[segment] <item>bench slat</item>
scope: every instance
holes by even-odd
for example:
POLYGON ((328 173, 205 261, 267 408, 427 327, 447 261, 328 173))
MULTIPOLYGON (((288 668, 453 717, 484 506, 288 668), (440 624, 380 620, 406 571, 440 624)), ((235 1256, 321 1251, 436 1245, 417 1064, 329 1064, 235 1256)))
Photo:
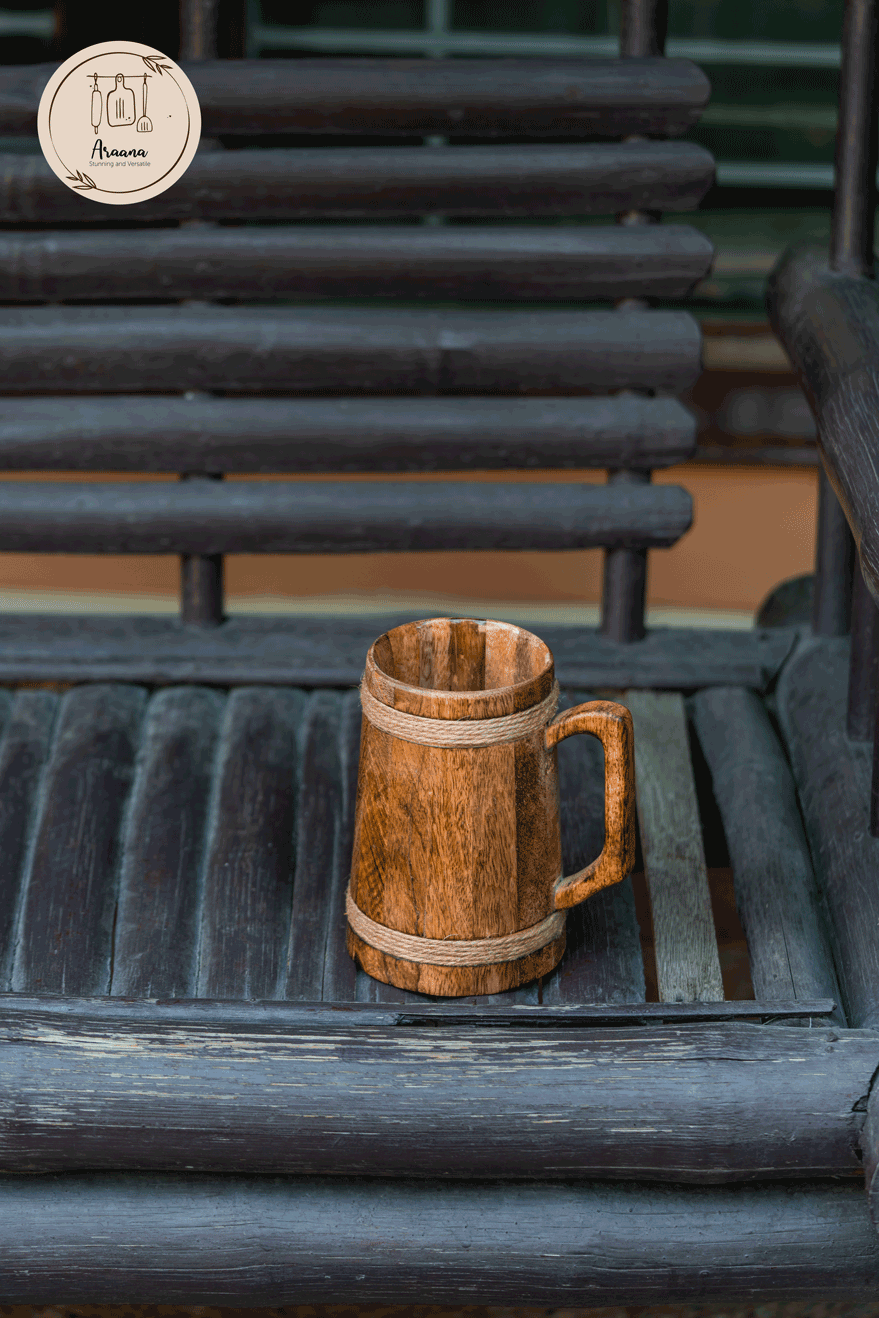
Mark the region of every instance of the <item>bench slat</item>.
POLYGON ((352 695, 326 691, 310 696, 299 733, 301 762, 296 830, 296 847, 290 939, 287 955, 286 988, 283 996, 291 1000, 354 1000, 355 965, 344 949, 344 894, 350 870, 353 814, 348 807, 350 794, 345 778, 350 769, 347 743, 350 737, 352 695))
MULTIPOLYGON (((0 613, 0 681, 139 681, 160 685, 200 682, 217 685, 254 684, 319 687, 355 685, 362 675, 364 656, 377 635, 412 618, 409 614, 387 613, 364 616, 231 616, 220 628, 189 628, 176 618, 141 615, 29 615, 0 613)), ((652 687, 695 689, 711 685, 747 685, 764 692, 773 684, 796 639, 795 631, 779 629, 739 631, 698 628, 651 628, 642 642, 624 645, 609 640, 592 628, 552 624, 543 619, 529 621, 525 612, 518 621, 543 638, 554 652, 559 682, 570 687, 652 687)))
POLYGON ((668 546, 684 535, 692 520, 692 497, 679 486, 635 487, 553 483, 509 484, 442 482, 282 482, 160 482, 140 484, 62 484, 0 481, 0 550, 24 552, 121 553, 322 553, 541 548, 565 549, 624 544, 668 546))
POLYGON ((714 794, 722 817, 733 870, 737 905, 748 942, 752 983, 758 1000, 803 999, 826 996, 840 1002, 840 992, 819 910, 814 874, 788 762, 759 697, 744 688, 720 687, 698 692, 692 700, 695 727, 711 773, 714 794))
POLYGON ((709 270, 714 246, 690 226, 655 225, 575 228, 445 228, 336 226, 256 229, 192 229, 104 232, 57 232, 0 234, 0 302, 213 300, 275 300, 285 297, 382 297, 537 300, 642 297, 683 298, 709 270))
POLYGON ((10 393, 105 393, 211 391, 256 392, 454 394, 607 392, 630 386, 678 393, 694 382, 700 371, 701 333, 689 313, 668 311, 426 311, 385 308, 186 307, 53 307, 4 309, 0 314, 0 362, 5 390, 10 393))
MULTIPOLYGON (((547 1005, 582 1003, 634 1003, 645 999, 644 968, 631 882, 628 878, 621 883, 596 894, 567 913, 567 947, 561 964, 542 982, 541 1002, 547 1005)), ((563 868, 565 874, 574 873, 594 860, 604 844, 604 758, 598 740, 588 736, 575 736, 561 743, 558 749, 563 868)), ((558 706, 560 711, 594 699, 588 692, 564 692, 558 706)))
POLYGON ((269 472, 404 471, 542 467, 668 466, 692 458, 696 443, 696 419, 677 400, 624 394, 616 397, 548 398, 213 399, 128 396, 85 398, 6 398, 0 411, 0 470, 64 470, 185 472, 269 472))
POLYGON ((42 771, 48 752, 57 706, 57 697, 49 692, 17 692, 14 697, 5 691, 0 691, 0 811, 0 985, 7 989, 14 945, 15 919, 25 857, 33 822, 34 806, 42 771))
POLYGON ((707 877, 701 827, 688 742, 684 700, 677 692, 629 691, 623 698, 633 714, 635 738, 636 782, 641 843, 651 902, 656 963, 660 1001, 723 1001, 724 994, 707 877))
MULTIPOLYGON (((139 203, 125 221, 137 224, 197 219, 282 220, 322 216, 408 218, 423 212, 465 216, 609 215, 633 207, 670 212, 695 210, 715 178, 712 155, 692 142, 625 142, 595 144, 437 147, 425 152, 422 146, 272 149, 247 149, 199 155, 173 189, 152 200, 139 203)), ((42 156, 0 155, 0 221, 5 224, 69 224, 107 227, 120 221, 79 194, 61 186, 42 156)))
POLYGON ((4 1261, 4 1297, 9 1304, 46 1304, 49 1296, 64 1293, 68 1303, 93 1303, 95 1297, 118 1302, 135 1293, 139 1302, 250 1307, 295 1305, 305 1293, 317 1304, 416 1304, 519 1304, 524 1294, 552 1307, 615 1306, 623 1294, 632 1305, 677 1304, 734 1301, 753 1294, 769 1299, 873 1303, 879 1281, 879 1245, 859 1184, 807 1181, 800 1186, 688 1187, 629 1184, 522 1184, 493 1180, 458 1184, 407 1176, 396 1181, 353 1177, 204 1176, 183 1172, 164 1176, 146 1173, 3 1177, 0 1181, 0 1253, 4 1261))
POLYGON ((200 917, 195 996, 246 999, 268 999, 277 996, 290 929, 297 778, 302 772, 297 746, 297 727, 301 719, 305 697, 301 691, 243 687, 229 693, 220 735, 208 822, 208 838, 200 888, 200 917))
MULTIPOLYGON (((269 133, 411 134, 592 136, 679 135, 698 119, 710 95, 710 82, 697 66, 684 59, 483 59, 439 61, 362 58, 307 58, 292 60, 251 60, 182 62, 199 100, 204 135, 269 133)), ((38 102, 55 65, 0 68, 0 135, 34 134, 38 102)))
POLYGON ((115 1020, 90 1002, 59 1014, 53 1000, 41 999, 35 1009, 0 1001, 0 1051, 5 1063, 0 1095, 0 1165, 4 1172, 171 1170, 184 1165, 197 1172, 404 1178, 571 1180, 603 1179, 719 1183, 783 1177, 798 1182, 825 1175, 864 1181, 856 1143, 860 1118, 857 1110, 879 1061, 879 1040, 871 1033, 755 1026, 741 1022, 670 1024, 637 1022, 636 1007, 614 1027, 553 1019, 540 1007, 496 1012, 507 1028, 489 1028, 492 1008, 421 1002, 426 1016, 375 1007, 290 1011, 289 1004, 267 1003, 223 1004, 161 1004, 145 1021, 144 1004, 125 1002, 115 1020), (446 1010, 456 1011, 457 1025, 441 1024, 446 1010))
POLYGON ((111 994, 130 997, 167 998, 184 996, 191 987, 197 930, 197 879, 202 857, 214 754, 224 702, 219 693, 202 688, 182 687, 159 692, 149 703, 123 838, 111 994))
POLYGON ((821 639, 795 654, 780 678, 777 696, 780 726, 790 755, 815 871, 829 914, 833 942, 849 1025, 856 1028, 879 1028, 879 898, 876 879, 879 868, 879 840, 870 836, 869 822, 872 749, 869 743, 854 742, 845 735, 849 656, 849 639, 821 639))
POLYGON ((11 982, 13 992, 107 994, 112 964, 113 919, 116 899, 116 873, 123 813, 133 774, 134 762, 147 695, 140 687, 95 685, 74 689, 63 698, 46 771, 41 787, 33 846, 29 856, 11 982))

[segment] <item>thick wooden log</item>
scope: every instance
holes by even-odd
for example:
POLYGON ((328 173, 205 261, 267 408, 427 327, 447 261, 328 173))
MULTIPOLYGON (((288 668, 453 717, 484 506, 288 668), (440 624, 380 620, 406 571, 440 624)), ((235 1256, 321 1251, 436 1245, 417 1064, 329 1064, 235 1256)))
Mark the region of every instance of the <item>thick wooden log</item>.
POLYGON ((569 549, 608 544, 670 546, 686 532, 692 520, 691 496, 678 486, 639 489, 548 483, 534 485, 444 482, 333 483, 199 482, 129 484, 65 484, 0 482, 0 550, 22 552, 121 553, 322 553, 541 548, 569 549))
POLYGON ((463 299, 582 300, 631 296, 683 298, 709 270, 714 252, 710 241, 690 226, 667 226, 599 228, 328 227, 183 229, 137 231, 0 234, 0 300, 7 302, 218 300, 275 300, 282 297, 411 297, 463 299))
POLYGON ((162 396, 6 398, 0 411, 0 470, 180 471, 209 473, 456 470, 522 467, 601 468, 619 463, 663 468, 688 459, 695 453, 696 418, 676 400, 625 395, 614 397, 548 398, 485 398, 181 399, 162 396))
MULTIPOLYGON (((272 149, 247 149, 198 155, 174 188, 152 200, 140 203, 126 220, 136 224, 198 219, 283 220, 321 216, 409 217, 420 212, 467 216, 607 215, 631 205, 676 212, 696 209, 714 178, 714 162, 707 151, 693 143, 625 142, 621 143, 437 147, 426 153, 421 146, 272 149)), ((94 213, 102 209, 59 183, 42 156, 0 155, 0 221, 6 224, 119 224, 118 217, 94 213)))
POLYGON ((675 692, 627 692, 623 698, 634 718, 639 830, 650 897, 659 994, 662 1001, 723 1000, 724 994, 707 877, 701 824, 689 748, 685 708, 682 696, 675 692))
POLYGON ((191 985, 197 938, 197 879, 202 859, 214 753, 224 701, 218 692, 182 686, 158 693, 148 706, 122 842, 119 886, 114 934, 113 971, 110 992, 123 997, 171 997, 185 994, 191 985))
POLYGON ((871 746, 849 740, 846 734, 846 693, 848 673, 848 645, 844 640, 825 640, 805 646, 783 670, 777 693, 779 718, 794 772, 816 875, 829 912, 831 934, 848 1023, 857 1027, 879 1025, 879 895, 875 881, 879 859, 879 840, 870 836, 871 746))
MULTIPOLYGON (((212 61, 183 62, 200 103, 204 135, 269 133, 438 134, 485 137, 499 135, 573 136, 680 135, 696 121, 710 96, 710 84, 700 69, 689 61, 653 58, 627 62, 605 59, 495 59, 456 61, 303 58, 298 60, 212 61)), ((4 67, 0 73, 0 135, 34 134, 38 101, 55 66, 4 67)))
POLYGON ((84 393, 179 392, 217 389, 230 392, 459 394, 604 392, 630 385, 678 393, 694 382, 700 370, 701 335, 697 323, 685 312, 471 311, 415 311, 387 308, 225 308, 193 305, 174 308, 130 308, 88 307, 7 309, 0 313, 0 361, 7 393, 84 393))
MULTIPOLYGON (((0 614, 0 681, 137 681, 158 685, 191 682, 225 685, 261 683, 315 687, 354 685, 361 679, 365 654, 378 635, 412 616, 383 614, 360 617, 232 617, 216 629, 193 629, 167 617, 0 614)), ((590 629, 531 622, 524 616, 521 623, 545 639, 555 655, 557 673, 563 685, 594 688, 629 687, 692 689, 713 685, 746 685, 763 692, 773 684, 794 643, 795 632, 782 630, 744 631, 675 628, 650 630, 642 643, 627 645, 612 643, 590 629)))
POLYGON ((289 936, 292 902, 296 783, 300 768, 296 734, 305 698, 301 691, 243 688, 235 689, 228 698, 220 734, 208 822, 204 865, 199 884, 199 938, 191 985, 195 996, 222 998, 270 998, 277 995, 284 970, 284 952, 289 936))
POLYGON ((875 366, 879 343, 879 295, 873 281, 828 271, 826 255, 810 247, 786 255, 770 280, 769 301, 773 324, 796 368, 803 387, 814 407, 819 428, 819 440, 829 479, 845 513, 858 548, 864 580, 874 599, 879 600, 879 477, 876 470, 879 445, 879 373, 875 366))
POLYGON ((717 688, 696 693, 692 705, 696 732, 711 773, 713 790, 723 821, 734 876, 737 907, 748 942, 751 977, 757 999, 827 996, 839 999, 839 990, 818 901, 815 880, 790 767, 760 698, 743 688, 717 688))
POLYGON ((103 1175, 8 1177, 0 1181, 0 1237, 5 1297, 9 1303, 52 1304, 60 1293, 71 1303, 162 1303, 257 1307, 309 1302, 522 1305, 562 1307, 669 1304, 724 1300, 873 1301, 879 1281, 879 1247, 860 1187, 807 1182, 803 1186, 688 1188, 630 1185, 533 1185, 292 1178, 205 1177, 185 1172, 177 1176, 103 1175))
POLYGON ((741 1023, 614 1029, 516 1030, 362 1024, 338 1011, 336 1023, 291 1031, 280 1025, 145 1025, 132 1002, 133 1021, 102 1022, 98 1014, 0 1013, 5 1082, 0 1102, 0 1171, 96 1170, 175 1170, 400 1176, 650 1179, 700 1183, 862 1174, 857 1142, 869 1085, 879 1061, 879 1037, 871 1033, 793 1030, 741 1023))
POLYGON ((28 853, 11 976, 12 989, 31 992, 107 993, 112 967, 116 875, 123 813, 131 782, 146 694, 142 688, 96 686, 73 689, 62 702, 37 806, 34 838, 28 853))

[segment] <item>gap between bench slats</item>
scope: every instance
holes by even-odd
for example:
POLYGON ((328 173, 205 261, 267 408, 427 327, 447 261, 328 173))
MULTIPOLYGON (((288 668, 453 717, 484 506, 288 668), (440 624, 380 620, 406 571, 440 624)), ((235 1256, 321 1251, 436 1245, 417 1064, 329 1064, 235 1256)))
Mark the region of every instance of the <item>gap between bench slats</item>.
POLYGON ((701 370, 701 333, 690 314, 672 311, 470 310, 411 310, 402 308, 246 307, 120 307, 8 308, 0 311, 0 352, 5 368, 4 383, 8 393, 120 393, 201 390, 357 393, 467 394, 544 392, 548 394, 641 387, 676 393, 692 385, 701 370))
POLYGON ((5 398, 0 417, 0 470, 186 471, 206 473, 404 471, 504 468, 603 468, 616 463, 664 468, 692 457, 696 446, 696 418, 676 400, 626 394, 615 397, 545 398, 483 398, 183 399, 160 396, 5 398))
POLYGON ((581 300, 642 296, 682 299, 709 270, 714 246, 691 227, 670 225, 645 228, 442 228, 341 226, 243 229, 0 234, 0 302, 27 302, 210 299, 276 300, 286 296, 343 298, 378 297, 544 300, 581 300))
POLYGON ((693 519, 690 493, 678 486, 634 487, 555 482, 534 485, 443 482, 278 482, 215 482, 66 484, 0 481, 0 550, 39 553, 324 553, 541 548, 569 549, 608 545, 671 546, 687 531, 693 519))
POLYGON ((674 692, 628 691, 622 699, 632 712, 634 723, 638 820, 651 905, 657 975, 660 1001, 721 1001, 724 994, 708 883, 701 824, 689 748, 684 697, 674 692))
POLYGON ((719 687, 697 693, 691 700, 695 729, 711 774, 713 791, 721 814, 734 877, 736 903, 748 943, 751 977, 756 998, 760 1001, 809 999, 818 995, 840 1001, 840 992, 818 903, 815 879, 790 767, 760 698, 750 689, 719 687))
MULTIPOLYGON (((150 223, 197 219, 284 220, 313 217, 411 217, 422 213, 467 217, 488 216, 607 215, 632 207, 678 212, 695 210, 714 179, 714 159, 694 143, 642 143, 441 147, 425 151, 422 147, 254 149, 199 154, 174 188, 155 199, 138 204, 127 223, 150 223)), ((57 179, 42 156, 0 155, 0 222, 7 224, 76 224, 104 227, 119 221, 75 192, 58 187, 57 179)))
MULTIPOLYGON (((688 60, 656 58, 631 62, 615 59, 483 59, 434 61, 363 58, 305 58, 293 60, 251 60, 182 62, 199 100, 204 137, 233 133, 449 134, 459 136, 532 135, 621 137, 636 133, 652 137, 683 134, 698 118, 710 97, 710 83, 702 71, 688 60)), ((55 65, 0 68, 0 135, 32 134, 40 97, 55 65)))

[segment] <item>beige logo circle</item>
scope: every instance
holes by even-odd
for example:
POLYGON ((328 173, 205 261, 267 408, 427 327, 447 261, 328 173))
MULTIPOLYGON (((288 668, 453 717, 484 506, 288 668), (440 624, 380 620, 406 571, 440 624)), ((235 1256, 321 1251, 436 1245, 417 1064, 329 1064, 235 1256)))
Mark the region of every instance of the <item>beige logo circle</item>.
POLYGON ((53 172, 72 190, 100 203, 123 205, 151 199, 172 186, 191 164, 200 138, 201 116, 196 95, 186 75, 172 60, 150 47, 123 41, 96 44, 73 55, 53 73, 39 102, 38 131, 41 148, 53 172))

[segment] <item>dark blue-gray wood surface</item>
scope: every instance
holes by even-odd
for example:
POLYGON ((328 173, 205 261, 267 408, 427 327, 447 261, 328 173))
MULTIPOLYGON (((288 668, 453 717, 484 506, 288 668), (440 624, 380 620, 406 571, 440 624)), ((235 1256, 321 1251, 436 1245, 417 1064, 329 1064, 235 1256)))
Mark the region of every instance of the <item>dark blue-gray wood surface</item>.
MULTIPOLYGON (((652 136, 680 135, 696 121, 708 101, 711 85, 702 71, 688 60, 644 59, 636 62, 611 59, 480 59, 457 61, 304 58, 295 60, 203 61, 182 63, 200 103, 203 134, 318 133, 425 135, 439 133, 480 137, 503 135, 624 137, 637 132, 652 136)), ((0 134, 34 134, 38 102, 55 65, 6 66, 0 74, 0 134)))
MULTIPOLYGON (((126 223, 171 223, 184 219, 286 221, 320 216, 405 218, 418 213, 441 213, 448 216, 536 217, 550 215, 606 215, 633 205, 675 212, 695 210, 714 178, 714 161, 707 151, 691 142, 624 142, 568 145, 519 145, 437 147, 426 153, 420 146, 245 149, 197 156, 175 187, 150 201, 139 203, 126 223)), ((0 154, 0 222, 15 225, 82 225, 106 227, 119 220, 78 193, 62 187, 42 156, 0 154)))
POLYGON ((5 1303, 56 1304, 63 1293, 66 1303, 158 1303, 262 1306, 312 1302, 357 1303, 527 1304, 557 1308, 781 1299, 873 1301, 879 1284, 879 1246, 860 1187, 821 1182, 779 1186, 690 1188, 585 1183, 579 1185, 254 1177, 212 1177, 188 1174, 19 1176, 0 1179, 0 1284, 5 1303))
MULTIPOLYGON (((191 628, 173 618, 143 615, 90 616, 0 614, 0 679, 4 682, 57 681, 132 681, 163 685, 196 682, 213 685, 260 684, 343 687, 358 684, 369 645, 384 631, 411 620, 411 615, 390 613, 358 617, 233 615, 216 629, 191 628)), ((542 637, 553 651, 558 678, 564 686, 586 688, 654 687, 691 690, 714 685, 742 685, 764 693, 772 685, 796 641, 796 631, 772 629, 745 631, 651 627, 642 643, 622 644, 609 640, 593 629, 521 619, 519 623, 542 637)))

